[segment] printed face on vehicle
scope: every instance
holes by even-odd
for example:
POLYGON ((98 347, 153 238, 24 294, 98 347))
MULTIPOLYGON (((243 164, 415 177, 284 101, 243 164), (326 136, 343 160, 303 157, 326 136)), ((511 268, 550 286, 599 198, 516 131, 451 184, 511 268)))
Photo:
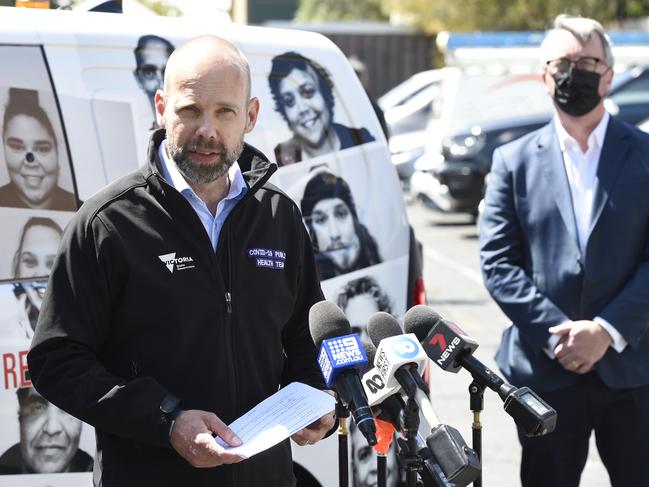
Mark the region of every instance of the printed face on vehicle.
POLYGON ((5 158, 10 178, 18 189, 20 196, 29 207, 36 208, 46 208, 53 191, 57 184, 59 169, 58 156, 56 142, 43 124, 35 118, 28 115, 19 114, 9 120, 4 131, 4 144, 5 158))
POLYGON ((304 143, 312 147, 316 148, 324 143, 331 120, 331 114, 320 90, 317 76, 311 68, 307 66, 307 70, 293 69, 279 84, 280 97, 289 126, 296 136, 304 143))
POLYGON ((20 448, 25 466, 31 473, 57 473, 67 471, 78 449, 82 422, 46 401, 34 388, 29 388, 26 395, 20 399, 19 417, 20 427, 20 448))
POLYGON ((316 239, 319 252, 326 252, 327 256, 342 270, 348 269, 354 265, 360 253, 360 241, 356 232, 354 218, 348 205, 341 198, 324 198, 314 205, 311 217, 311 222, 316 239))

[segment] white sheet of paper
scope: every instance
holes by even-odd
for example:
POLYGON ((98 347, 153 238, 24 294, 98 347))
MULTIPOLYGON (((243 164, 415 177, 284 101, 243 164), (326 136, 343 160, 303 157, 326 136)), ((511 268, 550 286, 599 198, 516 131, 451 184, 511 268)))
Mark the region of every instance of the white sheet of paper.
POLYGON ((215 440, 227 450, 244 458, 248 458, 277 444, 316 420, 335 409, 335 399, 329 394, 302 383, 293 382, 266 399, 229 425, 242 441, 242 446, 232 447, 228 445, 219 438, 215 440))

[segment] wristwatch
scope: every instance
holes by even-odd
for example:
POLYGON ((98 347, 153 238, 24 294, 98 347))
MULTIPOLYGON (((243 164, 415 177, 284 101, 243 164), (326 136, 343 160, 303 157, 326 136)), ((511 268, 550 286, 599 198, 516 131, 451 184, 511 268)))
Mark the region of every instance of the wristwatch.
POLYGON ((181 412, 180 403, 181 402, 179 398, 171 394, 167 394, 162 400, 159 407, 161 414, 162 419, 164 423, 168 425, 170 434, 173 425, 176 419, 181 412))

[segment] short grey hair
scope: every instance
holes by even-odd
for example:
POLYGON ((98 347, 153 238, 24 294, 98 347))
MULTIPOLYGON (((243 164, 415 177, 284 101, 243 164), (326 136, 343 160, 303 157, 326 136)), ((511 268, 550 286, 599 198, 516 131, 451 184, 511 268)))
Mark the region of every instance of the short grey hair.
POLYGON ((550 36, 557 31, 564 30, 570 32, 582 45, 587 43, 593 34, 596 34, 600 39, 603 48, 604 56, 603 63, 610 68, 614 66, 614 57, 612 51, 611 42, 602 25, 596 20, 584 17, 573 16, 565 14, 562 14, 555 17, 553 29, 548 31, 542 43, 542 47, 550 36))

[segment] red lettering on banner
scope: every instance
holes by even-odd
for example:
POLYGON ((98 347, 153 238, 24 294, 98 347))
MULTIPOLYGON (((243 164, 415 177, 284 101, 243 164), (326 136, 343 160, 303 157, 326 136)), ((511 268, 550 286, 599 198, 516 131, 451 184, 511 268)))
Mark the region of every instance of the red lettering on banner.
POLYGON ((15 369, 16 365, 16 361, 15 356, 11 353, 4 353, 2 359, 3 357, 4 385, 4 389, 10 389, 17 388, 17 377, 15 369), (13 379, 13 385, 10 385, 10 377, 14 378, 13 379))
POLYGON ((27 358, 28 350, 24 350, 16 353, 9 352, 2 355, 3 375, 3 383, 4 389, 14 389, 18 388, 31 387, 32 383, 29 377, 27 358))
POLYGON ((28 351, 24 350, 19 352, 19 361, 20 381, 21 379, 20 386, 22 388, 27 387, 31 387, 32 385, 29 375, 27 360, 28 351))

